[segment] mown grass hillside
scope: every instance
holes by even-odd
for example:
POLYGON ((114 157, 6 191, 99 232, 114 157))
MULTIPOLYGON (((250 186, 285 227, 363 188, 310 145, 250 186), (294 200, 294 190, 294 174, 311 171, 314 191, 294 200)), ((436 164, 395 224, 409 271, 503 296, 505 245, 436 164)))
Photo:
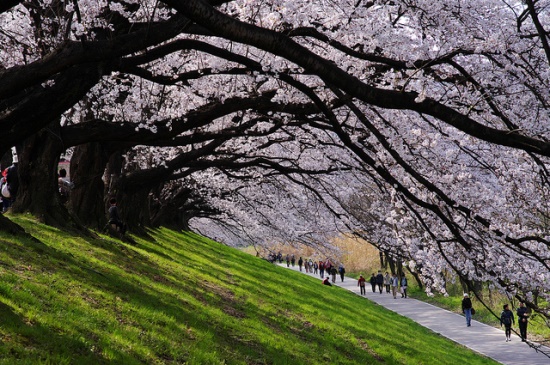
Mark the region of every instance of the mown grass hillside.
POLYGON ((343 289, 322 286, 319 280, 270 264, 265 261, 190 233, 178 233, 164 229, 151 231, 148 239, 135 237, 137 245, 129 245, 107 237, 96 239, 78 237, 38 223, 29 217, 12 217, 35 238, 14 237, 0 232, 0 364, 293 364, 495 364, 403 318, 343 289))

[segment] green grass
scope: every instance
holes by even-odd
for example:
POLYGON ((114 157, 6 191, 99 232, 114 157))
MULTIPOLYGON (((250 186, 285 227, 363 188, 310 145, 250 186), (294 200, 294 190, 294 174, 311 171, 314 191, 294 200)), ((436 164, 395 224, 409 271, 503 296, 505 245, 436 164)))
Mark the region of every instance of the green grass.
POLYGON ((318 280, 280 267, 191 233, 179 233, 164 229, 151 231, 149 239, 134 237, 138 245, 132 246, 110 238, 92 239, 75 236, 41 224, 27 216, 14 216, 13 220, 22 225, 36 239, 16 237, 0 232, 0 364, 259 364, 459 364, 496 364, 401 317, 341 288, 322 286, 318 280))

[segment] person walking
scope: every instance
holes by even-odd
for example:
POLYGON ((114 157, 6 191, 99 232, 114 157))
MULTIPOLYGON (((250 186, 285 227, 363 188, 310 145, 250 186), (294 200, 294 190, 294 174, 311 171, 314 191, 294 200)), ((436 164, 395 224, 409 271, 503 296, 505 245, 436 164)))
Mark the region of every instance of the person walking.
POLYGON ((345 270, 344 266, 341 264, 338 269, 341 279, 342 282, 344 282, 344 276, 346 271, 345 270))
POLYGON ((463 299, 462 302, 462 311, 464 314, 466 319, 466 323, 467 327, 471 327, 471 320, 472 312, 471 314, 472 308, 472 302, 467 293, 464 293, 463 299))
POLYGON ((515 324, 514 316, 512 311, 508 309, 510 305, 506 304, 503 306, 503 310, 501 314, 500 321, 501 326, 504 325, 505 327, 506 342, 512 341, 511 340, 511 328, 512 324, 515 324))
POLYGON ((527 338, 527 329, 529 313, 527 306, 526 308, 524 302, 520 302, 519 306, 517 309, 516 313, 518 318, 518 322, 520 331, 521 341, 525 342, 527 338))
POLYGON ((301 271, 302 271, 303 260, 301 256, 300 255, 298 262, 300 272, 301 271))
POLYGON ((331 274, 332 264, 328 258, 327 258, 324 265, 326 273, 328 274, 326 275, 330 275, 331 274))
POLYGON ((396 274, 392 274, 391 283, 391 285, 392 293, 395 300, 397 297, 397 291, 399 283, 399 282, 398 278, 396 274))
POLYGON ((324 277, 324 273, 325 269, 324 263, 323 261, 319 261, 319 273, 321 278, 323 278, 324 277))
POLYGON ((370 282, 372 289, 373 294, 375 291, 376 293, 376 278, 374 273, 371 275, 370 282))
POLYGON ((290 267, 290 257, 288 253, 286 256, 286 261, 287 267, 290 267))
POLYGON ((316 260, 313 264, 313 268, 314 272, 313 272, 315 275, 318 274, 318 264, 316 260))
POLYGON ((378 272, 376 276, 376 283, 378 287, 379 293, 382 294, 384 282, 384 277, 380 270, 378 270, 378 272))
POLYGON ((390 293, 391 282, 391 278, 388 272, 386 272, 384 278, 384 285, 386 289, 386 293, 390 293))
POLYGON ((401 286, 402 294, 402 298, 407 298, 407 289, 408 283, 407 279, 405 275, 404 274, 401 280, 401 286))
POLYGON ((335 266, 331 266, 330 273, 332 277, 332 283, 335 283, 336 282, 337 268, 335 266))
POLYGON ((291 262, 293 268, 295 265, 295 256, 293 253, 291 257, 291 262))
POLYGON ((358 280, 358 285, 360 288, 360 294, 362 295, 366 295, 366 291, 365 286, 366 281, 362 274, 361 274, 358 280))

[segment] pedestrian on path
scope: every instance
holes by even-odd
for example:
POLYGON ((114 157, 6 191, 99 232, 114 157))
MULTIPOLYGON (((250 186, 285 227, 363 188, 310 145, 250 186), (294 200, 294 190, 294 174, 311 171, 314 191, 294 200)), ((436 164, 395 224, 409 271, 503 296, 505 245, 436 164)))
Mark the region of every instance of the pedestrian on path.
POLYGON ((336 281, 337 270, 335 266, 332 266, 330 270, 330 273, 332 277, 332 283, 335 283, 336 281))
POLYGON ((298 262, 300 273, 302 270, 303 260, 301 256, 300 255, 298 262))
POLYGON ((525 307, 525 303, 520 301, 520 305, 516 312, 518 318, 518 322, 520 331, 520 335, 523 342, 525 342, 527 338, 527 329, 529 313, 528 308, 525 307))
POLYGON ((393 274, 391 280, 391 285, 393 297, 395 300, 397 297, 397 291, 399 283, 399 282, 398 278, 396 274, 393 274))
POLYGON ((288 253, 286 256, 286 261, 287 267, 290 267, 290 257, 288 253))
POLYGON ((371 275, 370 282, 372 289, 373 294, 375 291, 376 293, 376 278, 374 273, 371 275))
POLYGON ((323 261, 319 261, 319 273, 321 278, 323 278, 324 277, 324 273, 325 269, 324 263, 323 261))
POLYGON ((328 274, 326 275, 330 275, 331 274, 332 264, 328 258, 327 258, 325 262, 325 265, 324 265, 326 273, 328 274))
POLYGON ((388 272, 386 272, 384 278, 384 284, 386 289, 386 293, 390 293, 391 282, 391 278, 388 272))
POLYGON ((295 256, 293 253, 291 257, 291 262, 293 268, 295 265, 295 256))
POLYGON ((407 298, 407 289, 408 283, 407 279, 405 275, 404 274, 401 280, 401 290, 402 298, 407 298))
POLYGON ((376 276, 376 283, 378 287, 380 295, 381 294, 382 294, 384 282, 384 277, 380 270, 378 270, 378 272, 376 276))
POLYGON ((366 291, 365 286, 366 281, 364 277, 361 274, 358 280, 358 285, 360 288, 360 294, 362 295, 366 295, 366 291))
POLYGON ((515 324, 514 316, 512 311, 508 309, 510 305, 506 304, 503 306, 503 310, 501 314, 500 321, 501 326, 504 325, 505 327, 506 342, 512 341, 511 340, 511 328, 512 324, 515 324))
POLYGON ((464 293, 464 297, 462 301, 462 311, 464 314, 466 319, 466 323, 467 327, 471 327, 471 320, 472 312, 471 314, 472 308, 472 302, 467 293, 464 293))
POLYGON ((344 276, 346 271, 345 270, 344 266, 341 264, 338 269, 341 279, 342 282, 344 282, 344 276))

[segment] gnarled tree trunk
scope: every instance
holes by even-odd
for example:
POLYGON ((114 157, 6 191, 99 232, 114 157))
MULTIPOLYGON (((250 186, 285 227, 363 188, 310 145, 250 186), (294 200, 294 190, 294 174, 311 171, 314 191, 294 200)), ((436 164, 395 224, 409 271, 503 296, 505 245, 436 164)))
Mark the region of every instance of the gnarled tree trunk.
POLYGON ((89 227, 97 229, 102 229, 107 222, 105 207, 104 190, 104 185, 103 177, 107 163, 112 152, 112 148, 108 145, 97 143, 90 143, 76 147, 71 160, 70 171, 74 186, 69 203, 70 209, 79 219, 84 224, 89 227))
POLYGON ((28 212, 39 218, 44 223, 59 227, 70 228, 81 228, 71 217, 66 208, 62 206, 58 192, 57 173, 57 167, 60 155, 63 151, 63 145, 59 138, 59 126, 56 122, 49 127, 26 140, 18 152, 19 161, 18 165, 19 187, 12 209, 14 213, 28 212))

